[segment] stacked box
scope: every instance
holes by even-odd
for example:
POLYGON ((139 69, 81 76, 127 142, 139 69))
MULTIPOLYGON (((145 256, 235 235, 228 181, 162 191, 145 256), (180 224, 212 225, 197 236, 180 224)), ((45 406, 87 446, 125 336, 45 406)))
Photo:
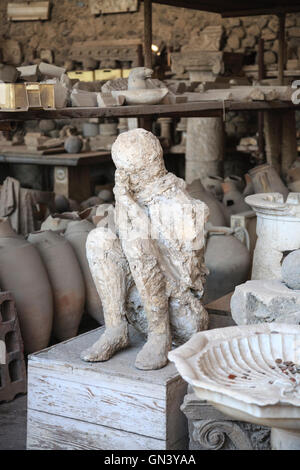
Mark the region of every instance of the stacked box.
POLYGON ((0 292, 0 402, 13 400, 19 394, 26 393, 26 372, 23 349, 23 344, 20 331, 15 302, 10 292, 0 292))

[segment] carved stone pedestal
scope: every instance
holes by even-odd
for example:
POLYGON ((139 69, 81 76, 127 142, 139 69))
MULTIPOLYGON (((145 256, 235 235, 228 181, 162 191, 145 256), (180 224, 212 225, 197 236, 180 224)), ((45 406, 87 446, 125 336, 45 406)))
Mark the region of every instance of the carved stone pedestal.
POLYGON ((181 411, 185 414, 188 420, 189 434, 189 450, 265 450, 270 449, 270 429, 244 422, 233 420, 216 409, 206 401, 199 400, 193 392, 190 387, 181 407, 181 411))

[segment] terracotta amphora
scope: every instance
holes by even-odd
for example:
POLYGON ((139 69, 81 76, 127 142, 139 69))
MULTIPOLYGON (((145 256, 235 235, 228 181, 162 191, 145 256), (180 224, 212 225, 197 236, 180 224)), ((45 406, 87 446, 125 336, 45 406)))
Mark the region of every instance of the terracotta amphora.
POLYGON ((45 267, 36 248, 24 239, 22 235, 17 235, 13 230, 7 218, 0 218, 0 286, 2 290, 11 291, 16 303, 25 353, 32 353, 42 349, 48 346, 50 338, 53 320, 53 299, 51 287, 45 267))
POLYGON ((90 222, 86 220, 82 220, 80 221, 71 221, 68 225, 64 235, 72 246, 75 252, 84 277, 86 293, 86 300, 85 309, 87 313, 101 324, 104 324, 103 311, 101 301, 95 286, 89 267, 86 255, 86 241, 88 234, 95 226, 90 222))
POLYGON ((85 288, 83 276, 73 248, 65 238, 57 233, 50 230, 46 231, 35 232, 29 235, 28 241, 36 247, 46 268, 52 289, 54 304, 53 335, 57 340, 62 341, 73 337, 77 335, 79 325, 84 311, 85 295, 85 288))

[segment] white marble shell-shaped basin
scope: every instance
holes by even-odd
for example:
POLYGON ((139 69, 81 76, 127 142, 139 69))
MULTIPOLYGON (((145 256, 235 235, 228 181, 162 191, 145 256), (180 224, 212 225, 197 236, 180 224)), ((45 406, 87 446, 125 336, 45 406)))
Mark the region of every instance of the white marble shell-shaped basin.
MULTIPOLYGON (((275 323, 265 323, 257 325, 252 325, 228 327, 197 333, 184 345, 169 353, 169 359, 174 362, 181 376, 192 385, 198 398, 208 401, 225 413, 237 419, 263 425, 293 433, 300 438, 300 385, 300 326, 275 323)), ((296 445, 300 445, 300 439, 296 445)))
POLYGON ((139 105, 143 104, 152 105, 159 104, 168 93, 170 91, 166 88, 155 88, 151 89, 123 90, 112 91, 112 95, 115 97, 120 96, 125 96, 125 104, 130 105, 139 105))

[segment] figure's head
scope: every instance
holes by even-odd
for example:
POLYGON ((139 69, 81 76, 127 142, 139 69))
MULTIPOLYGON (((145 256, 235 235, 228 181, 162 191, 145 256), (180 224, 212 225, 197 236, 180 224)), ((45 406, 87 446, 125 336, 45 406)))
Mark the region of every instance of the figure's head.
POLYGON ((112 146, 112 157, 117 169, 126 171, 126 173, 130 174, 146 172, 150 175, 156 175, 162 172, 166 173, 163 157, 163 150, 157 137, 152 134, 152 133, 141 128, 137 128, 120 134, 112 146))

